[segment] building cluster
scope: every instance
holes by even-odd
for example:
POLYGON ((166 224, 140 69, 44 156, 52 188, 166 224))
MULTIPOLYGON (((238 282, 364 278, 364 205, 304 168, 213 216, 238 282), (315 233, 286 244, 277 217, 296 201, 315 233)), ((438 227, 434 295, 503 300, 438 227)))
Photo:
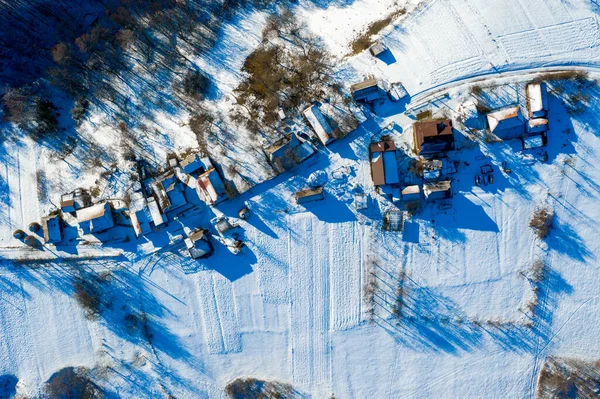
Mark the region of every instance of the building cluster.
POLYGON ((424 200, 429 202, 448 198, 452 196, 451 179, 447 177, 455 171, 453 164, 447 158, 448 152, 454 150, 454 132, 451 120, 445 119, 440 120, 420 121, 413 124, 413 151, 419 158, 412 160, 412 171, 418 175, 417 181, 406 176, 410 169, 406 169, 405 177, 401 178, 400 167, 398 161, 400 157, 409 157, 406 153, 398 149, 393 141, 389 140, 372 143, 369 148, 372 181, 380 193, 392 199, 394 203, 403 205, 407 207, 420 204, 424 200))
POLYGON ((526 99, 528 119, 523 114, 520 106, 516 105, 500 109, 487 114, 487 121, 490 133, 497 138, 502 140, 521 139, 524 149, 540 148, 547 144, 547 131, 549 130, 548 115, 548 101, 547 86, 545 82, 531 82, 526 87, 526 99))
MULTIPOLYGON (((96 235, 105 232, 117 226, 119 218, 129 219, 129 223, 122 223, 122 225, 131 225, 137 238, 158 230, 172 220, 180 213, 198 204, 198 199, 211 207, 229 198, 224 183, 219 173, 209 158, 193 153, 181 159, 173 154, 168 156, 166 169, 160 174, 146 177, 146 172, 140 174, 144 177, 133 184, 126 206, 122 200, 104 200, 94 203, 86 190, 80 189, 61 195, 60 208, 42 219, 41 225, 44 242, 56 244, 64 240, 64 226, 77 226, 78 236, 94 235, 101 240, 105 237, 96 235)), ((193 258, 205 257, 212 252, 212 245, 208 240, 204 230, 200 229, 189 233, 185 239, 185 244, 193 258)))

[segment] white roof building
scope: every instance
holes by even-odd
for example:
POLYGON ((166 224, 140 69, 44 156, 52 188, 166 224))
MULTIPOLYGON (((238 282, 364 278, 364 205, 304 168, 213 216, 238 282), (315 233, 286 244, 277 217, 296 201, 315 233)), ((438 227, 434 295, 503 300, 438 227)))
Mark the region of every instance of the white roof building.
POLYGON ((401 197, 403 202, 421 201, 421 191, 419 186, 417 185, 412 185, 404 188, 401 192, 401 197))
POLYGON ((317 105, 312 105, 303 111, 304 115, 319 139, 325 146, 335 140, 335 133, 317 105))

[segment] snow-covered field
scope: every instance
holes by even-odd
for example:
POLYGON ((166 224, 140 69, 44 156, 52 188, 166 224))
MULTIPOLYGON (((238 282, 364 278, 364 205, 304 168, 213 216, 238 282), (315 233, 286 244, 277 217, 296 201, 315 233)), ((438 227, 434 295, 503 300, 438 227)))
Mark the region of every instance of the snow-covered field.
MULTIPOLYGON (((252 214, 247 221, 239 221, 247 246, 238 257, 220 247, 212 258, 199 262, 191 261, 168 239, 182 233, 174 224, 166 231, 113 248, 90 247, 71 253, 55 251, 55 258, 24 262, 0 261, 0 375, 16 375, 20 392, 33 396, 52 374, 65 366, 107 367, 100 381, 118 397, 225 398, 224 385, 240 376, 291 383, 306 398, 534 398, 538 371, 548 355, 597 359, 600 348, 600 276, 596 267, 600 244, 595 238, 600 226, 600 136, 598 86, 585 88, 590 97, 584 112, 570 116, 556 93, 550 98, 549 162, 543 163, 519 155, 512 143, 468 144, 454 155, 461 163, 450 210, 431 205, 406 222, 404 233, 381 232, 382 207, 372 187, 368 159, 370 137, 392 122, 400 143, 413 120, 390 106, 344 139, 330 145, 298 167, 217 206, 220 211, 233 218, 246 203, 252 214), (74 265, 96 272, 111 271, 116 304, 108 315, 90 321, 73 297, 74 265), (111 316, 135 302, 149 319, 153 345, 119 327, 111 316), (524 309, 533 296, 533 288, 520 273, 540 257, 550 266, 539 292, 539 303, 533 327, 524 309), (323 169, 327 173, 326 200, 299 206, 293 205, 293 192, 306 186, 306 178, 323 169), (545 203, 556 212, 555 229, 543 244, 528 226, 533 210, 545 203), (495 184, 473 188, 473 176, 488 162, 497 170, 495 184), (353 210, 351 187, 361 186, 370 195, 368 211, 353 210), (399 287, 404 288, 407 318, 398 320, 394 313, 399 287), (369 280, 376 280, 373 303, 368 300, 365 289, 369 280), (514 170, 510 175, 499 171, 503 160, 514 170)), ((600 63, 597 7, 585 0, 431 0, 382 34, 395 59, 382 62, 365 53, 353 58, 344 67, 356 76, 374 74, 391 82, 402 81, 412 96, 450 84, 451 97, 467 96, 469 86, 459 81, 476 76, 554 66, 579 65, 592 69, 600 63)), ((29 142, 17 147, 3 143, 0 153, 0 256, 11 259, 18 248, 11 231, 39 219, 50 200, 38 197, 59 172, 40 161, 40 150, 29 142)), ((302 11, 309 24, 338 54, 354 33, 381 16, 393 2, 357 0, 348 5, 302 11)), ((243 53, 257 43, 263 16, 257 15, 234 31, 225 31, 243 53)), ((508 103, 522 100, 522 83, 531 78, 516 75, 487 83, 504 84, 508 103)), ((217 62, 208 60, 225 90, 235 87, 236 67, 219 71, 217 62)), ((455 112, 456 102, 437 102, 437 112, 455 112)), ((214 216, 207 210, 193 221, 201 226, 214 216)))

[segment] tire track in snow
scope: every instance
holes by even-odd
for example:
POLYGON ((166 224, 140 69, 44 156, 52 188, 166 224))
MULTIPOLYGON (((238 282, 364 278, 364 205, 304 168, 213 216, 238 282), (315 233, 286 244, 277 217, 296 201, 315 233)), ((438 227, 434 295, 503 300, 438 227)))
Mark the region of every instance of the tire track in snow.
POLYGON ((295 385, 319 390, 318 398, 331 392, 330 343, 330 276, 331 258, 329 236, 329 225, 319 221, 310 214, 300 214, 289 219, 294 230, 304 230, 305 234, 290 240, 290 311, 291 323, 290 332, 292 376, 295 385))
POLYGON ((215 272, 204 272, 199 275, 198 279, 199 287, 198 286, 199 299, 203 323, 204 335, 209 353, 212 354, 223 354, 241 351, 241 335, 236 315, 233 291, 230 282, 222 276, 215 276, 215 272))
POLYGON ((329 236, 338 238, 330 242, 331 315, 331 321, 330 330, 346 330, 357 325, 360 321, 361 301, 361 286, 362 254, 361 243, 362 239, 360 227, 356 223, 334 224, 330 227, 329 236))

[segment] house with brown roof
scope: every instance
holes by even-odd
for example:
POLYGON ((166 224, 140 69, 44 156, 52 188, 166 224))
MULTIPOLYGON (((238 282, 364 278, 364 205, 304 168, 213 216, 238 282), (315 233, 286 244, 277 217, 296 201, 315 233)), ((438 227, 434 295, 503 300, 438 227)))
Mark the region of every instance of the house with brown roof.
POLYGON ((42 218, 42 228, 44 240, 47 243, 54 243, 58 242, 62 240, 62 228, 60 218, 57 212, 48 216, 42 218))
POLYGON ((396 147, 394 141, 384 141, 371 144, 369 148, 371 161, 371 171, 373 182, 375 186, 398 184, 400 181, 396 156, 396 147))
POLYGON ((435 155, 442 154, 454 149, 454 134, 451 120, 447 119, 446 120, 440 119, 441 120, 422 121, 416 122, 413 126, 413 146, 416 153, 425 157, 430 157, 435 155))

